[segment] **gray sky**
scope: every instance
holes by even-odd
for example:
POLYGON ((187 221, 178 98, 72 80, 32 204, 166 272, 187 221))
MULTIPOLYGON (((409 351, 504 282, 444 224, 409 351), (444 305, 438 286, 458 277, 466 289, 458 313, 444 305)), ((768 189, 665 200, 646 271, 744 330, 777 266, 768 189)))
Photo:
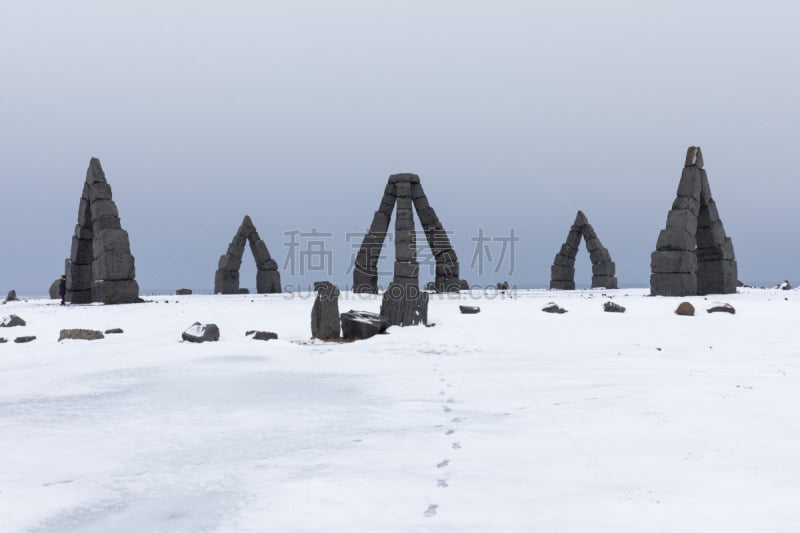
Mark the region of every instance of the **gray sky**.
MULTIPOLYGON (((390 1, 204 2, 139 0, 115 2, 6 2, 0 6, 0 181, 2 187, 0 289, 42 294, 62 269, 69 252, 85 170, 92 155, 101 159, 131 242, 141 289, 212 288, 216 264, 245 214, 249 214, 281 267, 285 265, 290 231, 331 233, 323 240, 332 254, 333 272, 282 273, 284 285, 330 278, 344 285, 353 248, 345 236, 368 226, 389 174, 407 171, 419 174, 429 199, 454 239, 464 277, 475 284, 507 280, 523 285, 547 286, 550 265, 578 209, 583 209, 616 262, 621 286, 649 286, 649 258, 675 193, 687 145, 700 145, 723 222, 734 243, 743 282, 800 281, 794 222, 798 194, 800 45, 796 24, 800 10, 794 2, 554 2, 390 1), (489 242, 493 262, 470 268, 479 229, 488 237, 518 236, 512 273, 509 256, 499 265, 500 241, 489 242)), ((576 282, 587 285, 591 274, 587 252, 580 252, 576 282)), ((246 256, 241 285, 255 288, 255 268, 246 256)), ((392 249, 381 269, 391 271, 392 249)))

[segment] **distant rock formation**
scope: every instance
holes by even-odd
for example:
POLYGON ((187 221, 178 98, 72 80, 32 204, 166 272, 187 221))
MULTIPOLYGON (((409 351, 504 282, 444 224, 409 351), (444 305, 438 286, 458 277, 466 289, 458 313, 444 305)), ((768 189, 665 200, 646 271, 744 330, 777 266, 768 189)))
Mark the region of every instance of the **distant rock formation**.
POLYGON ((117 207, 112 198, 112 192, 98 159, 92 157, 88 168, 81 198, 79 204, 78 221, 72 241, 71 253, 66 268, 66 300, 72 303, 84 303, 99 302, 107 304, 132 303, 139 301, 139 288, 135 278, 134 258, 131 253, 128 233, 122 228, 117 207))
POLYGON ((282 292, 280 275, 276 261, 272 259, 266 244, 260 237, 249 216, 245 216, 225 254, 220 257, 217 270, 215 275, 214 294, 238 294, 243 293, 239 286, 239 272, 245 247, 248 242, 256 263, 257 270, 256 285, 256 292, 260 294, 282 292))
POLYGON ((435 289, 439 292, 457 292, 468 284, 459 278, 459 262, 447 233, 430 204, 422 188, 419 176, 408 173, 390 175, 382 200, 356 257, 353 274, 353 291, 359 293, 378 293, 378 278, 377 263, 396 205, 395 242, 396 256, 393 283, 401 286, 414 285, 419 293, 419 265, 416 259, 416 233, 414 229, 413 211, 416 211, 435 261, 435 289))
POLYGON ((609 252, 602 244, 584 213, 579 210, 574 222, 569 231, 565 242, 555 257, 551 270, 550 289, 575 290, 574 276, 575 272, 574 264, 581 240, 583 238, 590 256, 592 267, 592 288, 599 288, 616 289, 618 285, 615 275, 615 264, 611 259, 609 252))
POLYGON ((660 232, 655 250, 651 256, 651 295, 681 296, 736 292, 738 274, 732 241, 726 234, 715 203, 712 197, 700 147, 691 146, 688 150, 676 198, 667 217, 666 228, 660 232))

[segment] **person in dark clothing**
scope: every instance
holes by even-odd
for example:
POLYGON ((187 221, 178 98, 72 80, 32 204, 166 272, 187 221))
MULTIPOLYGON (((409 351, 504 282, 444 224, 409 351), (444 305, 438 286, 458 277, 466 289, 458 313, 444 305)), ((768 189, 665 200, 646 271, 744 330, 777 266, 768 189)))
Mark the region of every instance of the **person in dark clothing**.
POLYGON ((59 279, 59 294, 61 297, 61 305, 63 306, 65 305, 66 285, 66 277, 62 274, 59 279))

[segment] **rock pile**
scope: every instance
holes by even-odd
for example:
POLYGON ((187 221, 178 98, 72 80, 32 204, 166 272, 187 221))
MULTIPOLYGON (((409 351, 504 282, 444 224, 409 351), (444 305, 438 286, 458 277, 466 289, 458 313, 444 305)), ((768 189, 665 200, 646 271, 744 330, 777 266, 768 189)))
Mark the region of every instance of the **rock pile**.
POLYGON ((737 285, 737 268, 732 241, 726 234, 715 203, 712 197, 700 147, 689 147, 676 198, 667 217, 666 228, 660 232, 655 250, 651 256, 651 294, 665 296, 681 296, 720 293, 735 293, 737 285))
POLYGON ((550 289, 575 290, 574 276, 575 272, 574 264, 581 240, 584 239, 592 264, 592 288, 599 288, 616 289, 618 285, 615 275, 615 264, 611 259, 609 252, 602 244, 595 231, 582 211, 578 211, 576 218, 568 233, 567 238, 554 260, 551 270, 550 289))
POLYGON ((79 204, 78 221, 72 241, 71 251, 66 270, 67 301, 74 303, 100 302, 108 304, 130 303, 139 301, 139 288, 135 278, 134 258, 131 254, 128 234, 121 226, 118 209, 112 198, 112 192, 98 159, 92 157, 88 168, 81 198, 79 204))
POLYGON ((447 233, 430 204, 421 186, 419 176, 408 173, 391 175, 382 199, 356 257, 353 274, 353 292, 377 294, 378 290, 378 277, 377 264, 384 241, 388 231, 392 213, 396 205, 395 244, 398 255, 395 263, 394 282, 401 285, 412 284, 419 290, 419 266, 416 260, 416 234, 414 230, 413 211, 417 213, 435 261, 435 289, 439 292, 456 292, 469 285, 459 278, 459 263, 447 233))
POLYGON ((260 237, 250 217, 246 215, 236 233, 225 254, 220 257, 214 283, 214 294, 238 294, 243 292, 239 287, 239 272, 245 247, 248 242, 257 266, 256 291, 260 294, 271 293, 278 293, 282 292, 280 277, 276 261, 272 259, 266 244, 260 237))

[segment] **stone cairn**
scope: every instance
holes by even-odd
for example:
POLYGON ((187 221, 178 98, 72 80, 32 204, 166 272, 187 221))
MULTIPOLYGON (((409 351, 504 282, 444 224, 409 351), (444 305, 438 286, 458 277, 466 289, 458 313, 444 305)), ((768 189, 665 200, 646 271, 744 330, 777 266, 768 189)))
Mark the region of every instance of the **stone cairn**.
POLYGON ((576 218, 568 233, 566 241, 555 258, 551 270, 550 289, 575 290, 574 276, 575 272, 574 263, 582 237, 590 256, 592 267, 592 288, 616 289, 618 285, 615 275, 615 264, 611 259, 609 252, 602 244, 593 228, 582 211, 578 211, 576 218))
POLYGON ((392 212, 396 206, 395 237, 396 259, 394 271, 394 285, 415 286, 419 291, 419 266, 416 260, 416 234, 414 227, 413 211, 416 210, 435 261, 435 289, 439 292, 456 292, 467 283, 459 279, 459 262, 448 236, 425 194, 420 183, 420 178, 414 174, 405 173, 390 176, 381 203, 365 236, 355 261, 353 276, 353 292, 378 294, 378 261, 391 219, 392 212))
POLYGON ((656 250, 651 254, 651 295, 681 296, 736 292, 738 274, 732 241, 726 234, 715 203, 712 197, 700 147, 689 147, 676 198, 667 217, 666 228, 659 233, 656 250))
POLYGON ((71 254, 66 263, 66 300, 72 303, 81 303, 101 302, 105 304, 131 303, 139 301, 139 288, 135 278, 134 258, 131 254, 128 233, 122 229, 117 207, 112 198, 112 193, 98 158, 91 158, 79 204, 78 221, 72 241, 71 254))
POLYGON ((256 289, 258 294, 282 292, 280 277, 276 261, 272 259, 266 244, 260 237, 249 216, 246 215, 225 254, 220 257, 217 270, 215 275, 214 294, 239 294, 239 272, 245 247, 248 242, 256 263, 257 268, 256 289))

